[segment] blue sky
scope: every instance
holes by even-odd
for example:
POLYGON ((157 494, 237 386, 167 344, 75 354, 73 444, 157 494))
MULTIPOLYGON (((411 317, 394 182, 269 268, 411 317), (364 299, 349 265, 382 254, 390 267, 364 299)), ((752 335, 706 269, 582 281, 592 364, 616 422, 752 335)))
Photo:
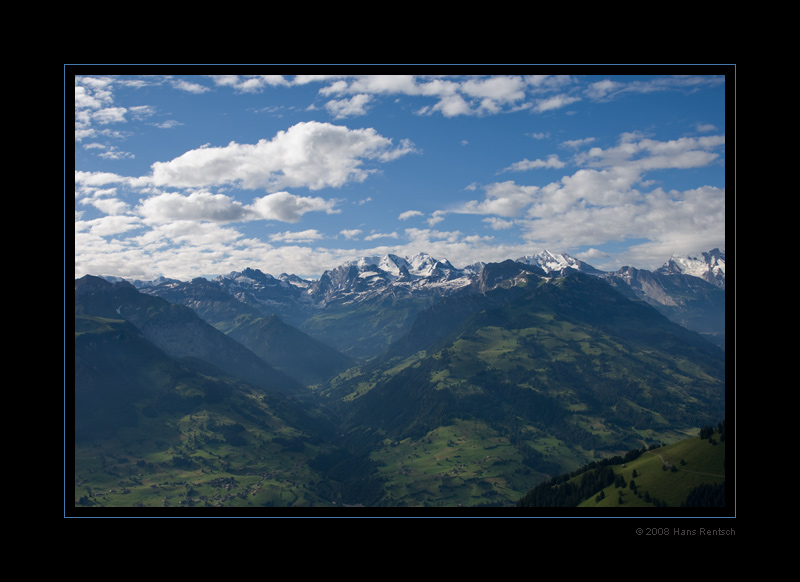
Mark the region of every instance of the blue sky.
POLYGON ((651 67, 650 74, 626 74, 627 67, 565 67, 554 76, 535 66, 501 67, 497 75, 431 75, 436 67, 380 67, 374 76, 370 67, 201 67, 69 67, 65 67, 65 112, 69 110, 73 77, 75 92, 75 277, 87 274, 148 280, 163 276, 184 280, 255 268, 276 276, 284 272, 311 278, 346 261, 373 255, 426 253, 460 267, 479 261, 512 259, 546 249, 571 254, 605 271, 626 265, 655 269, 672 256, 726 247, 725 153, 726 91, 734 92, 728 68, 693 68, 651 67))

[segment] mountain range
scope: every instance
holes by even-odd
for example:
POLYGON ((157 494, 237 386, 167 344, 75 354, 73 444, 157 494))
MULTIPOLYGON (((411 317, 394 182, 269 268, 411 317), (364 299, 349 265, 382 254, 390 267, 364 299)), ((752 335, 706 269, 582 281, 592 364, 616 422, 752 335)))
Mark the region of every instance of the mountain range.
MULTIPOLYGON (((75 436, 87 442, 153 426, 181 426, 168 465, 204 468, 241 448, 242 469, 268 463, 254 447, 274 446, 271 464, 287 455, 305 455, 304 463, 292 462, 295 503, 343 503, 376 505, 511 502, 539 482, 587 462, 641 445, 678 439, 725 416, 725 254, 717 249, 692 257, 674 257, 656 271, 625 268, 609 274, 564 254, 546 252, 500 263, 479 263, 460 269, 428 255, 367 257, 341 265, 314 280, 247 269, 210 280, 131 282, 87 276, 75 281, 75 436), (475 454, 473 464, 456 461, 475 454)), ((138 462, 164 468, 143 452, 138 462)), ((130 442, 145 442, 145 436, 130 436, 130 442)))
MULTIPOLYGON (((445 297, 474 290, 486 264, 479 263, 458 270, 446 260, 437 260, 424 252, 410 257, 392 255, 365 257, 326 271, 316 281, 285 274, 276 277, 251 268, 212 279, 197 278, 189 282, 170 280, 132 283, 143 292, 191 307, 203 318, 215 325, 231 320, 231 314, 273 315, 348 356, 358 358, 377 356, 407 331, 418 313, 445 297)), ((569 269, 603 279, 631 298, 647 302, 673 321, 702 334, 724 348, 725 326, 725 252, 715 249, 694 257, 673 257, 661 268, 653 272, 626 267, 614 272, 604 272, 570 256, 547 251, 519 258, 513 262, 540 267, 547 274, 564 272, 569 269)))

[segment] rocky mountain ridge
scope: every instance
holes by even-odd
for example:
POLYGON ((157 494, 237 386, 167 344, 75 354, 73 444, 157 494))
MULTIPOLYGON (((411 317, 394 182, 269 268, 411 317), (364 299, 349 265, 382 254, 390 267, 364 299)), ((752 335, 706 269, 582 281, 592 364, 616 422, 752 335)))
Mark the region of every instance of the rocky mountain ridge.
MULTIPOLYGON (((437 259, 426 253, 403 257, 392 254, 359 258, 326 271, 316 281, 282 273, 278 278, 251 267, 210 280, 199 278, 187 283, 167 279, 151 283, 134 282, 143 292, 191 307, 213 324, 229 319, 232 312, 279 316, 284 321, 352 356, 358 357, 375 355, 408 329, 416 313, 444 297, 459 293, 484 292, 512 275, 496 273, 494 281, 488 281, 484 262, 458 269, 445 259, 437 259), (358 320, 351 334, 361 333, 361 346, 351 349, 343 335, 350 323, 358 320), (403 319, 386 329, 386 323, 399 313, 403 319), (395 314, 387 319, 387 310, 395 314)), ((603 279, 629 297, 644 301, 682 325, 708 335, 717 345, 724 345, 725 252, 715 249, 710 252, 688 257, 672 257, 659 269, 651 271, 625 267, 615 272, 604 272, 567 254, 545 251, 511 261, 517 268, 539 268, 544 276, 553 276, 571 269, 603 279)))
MULTIPOLYGON (((471 284, 487 264, 479 263, 460 269, 455 267, 446 259, 438 260, 424 252, 407 258, 394 255, 364 257, 325 271, 318 279, 306 279, 283 273, 278 278, 254 268, 248 268, 212 279, 206 289, 217 287, 245 303, 271 307, 278 311, 289 302, 308 307, 323 307, 331 303, 343 303, 363 300, 385 291, 389 286, 408 292, 418 292, 424 289, 439 289, 442 294, 456 291, 471 284)), ((725 289, 725 252, 717 249, 699 255, 683 257, 673 256, 661 267, 653 272, 663 275, 691 276, 712 284, 721 289, 725 289)), ((605 278, 616 277, 628 281, 631 273, 646 271, 626 266, 614 272, 604 272, 565 253, 546 251, 517 258, 514 262, 538 267, 548 274, 570 269, 605 278)), ((168 295, 170 290, 184 289, 188 283, 162 278, 153 282, 132 281, 136 287, 151 294, 168 295)), ((190 284, 200 286, 209 279, 196 278, 190 284)))
POLYGON ((193 310, 183 305, 170 302, 162 298, 139 292, 134 286, 124 281, 113 283, 88 275, 75 281, 75 310, 76 318, 80 316, 100 317, 111 320, 123 320, 133 325, 142 337, 169 357, 181 361, 207 362, 224 373, 239 377, 260 387, 287 394, 302 393, 300 384, 272 367, 237 341, 207 323, 193 310))

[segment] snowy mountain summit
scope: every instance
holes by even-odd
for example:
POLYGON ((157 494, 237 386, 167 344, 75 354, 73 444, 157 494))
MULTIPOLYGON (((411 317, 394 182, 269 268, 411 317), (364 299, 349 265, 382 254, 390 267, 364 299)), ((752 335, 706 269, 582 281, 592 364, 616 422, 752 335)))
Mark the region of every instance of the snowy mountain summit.
POLYGON ((626 267, 614 273, 606 273, 567 254, 544 251, 514 260, 487 263, 479 262, 460 268, 455 267, 446 259, 438 259, 424 252, 408 256, 390 254, 359 257, 324 271, 318 279, 305 279, 283 273, 277 278, 254 268, 248 268, 209 280, 199 277, 189 282, 161 280, 151 284, 136 283, 142 291, 190 307, 214 324, 230 317, 231 313, 275 315, 285 322, 337 349, 348 349, 348 355, 374 356, 405 333, 422 310, 451 295, 486 293, 498 287, 514 286, 521 274, 535 272, 545 279, 560 278, 573 270, 606 281, 628 297, 647 302, 678 323, 705 334, 719 345, 724 345, 725 252, 715 250, 688 257, 673 256, 659 271, 654 272, 626 267), (351 342, 357 336, 356 346, 351 342))
POLYGON ((725 251, 717 248, 710 251, 694 255, 682 256, 673 255, 666 264, 656 271, 665 274, 682 274, 700 278, 720 288, 725 289, 725 251))
MULTIPOLYGON (((725 251, 716 248, 711 251, 688 255, 673 255, 668 262, 654 272, 665 275, 676 274, 700 278, 720 288, 725 289, 725 251)), ((569 268, 591 275, 601 276, 605 273, 588 264, 565 253, 555 253, 547 250, 533 255, 527 255, 516 260, 515 262, 536 266, 548 273, 559 272, 569 268)))
POLYGON ((334 301, 359 302, 386 292, 403 293, 418 293, 436 289, 436 293, 445 293, 468 285, 471 280, 467 271, 455 268, 448 260, 438 260, 424 252, 411 256, 401 257, 397 255, 369 256, 347 262, 336 268, 325 271, 322 276, 309 287, 308 294, 315 304, 322 306, 334 301))
POLYGON ((545 250, 537 254, 524 256, 516 260, 516 262, 535 266, 539 267, 547 273, 564 271, 564 269, 571 268, 586 274, 595 275, 600 275, 602 272, 588 264, 572 257, 565 253, 554 253, 548 250, 545 250))
POLYGON ((447 259, 438 260, 426 253, 422 252, 412 256, 401 257, 393 254, 388 254, 381 256, 375 256, 363 257, 345 264, 349 266, 355 266, 362 271, 369 272, 370 268, 376 268, 392 277, 401 278, 427 278, 445 276, 450 273, 460 273, 460 271, 452 266, 447 259))

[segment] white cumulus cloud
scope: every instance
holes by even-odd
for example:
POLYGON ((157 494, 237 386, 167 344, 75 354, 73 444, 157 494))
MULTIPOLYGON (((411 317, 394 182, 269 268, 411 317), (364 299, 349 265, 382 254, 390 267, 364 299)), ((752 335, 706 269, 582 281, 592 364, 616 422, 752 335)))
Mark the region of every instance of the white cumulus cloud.
POLYGON ((312 242, 323 238, 323 235, 315 229, 308 229, 304 231, 294 232, 288 231, 276 234, 270 236, 270 241, 275 242, 304 243, 312 242))
POLYGON ((271 191, 294 187, 305 187, 314 190, 330 187, 340 187, 350 182, 362 182, 377 169, 365 167, 365 161, 387 162, 414 151, 413 144, 404 140, 397 146, 371 128, 355 129, 319 122, 301 122, 280 133, 270 140, 263 139, 254 144, 241 144, 233 142, 224 147, 205 147, 189 151, 169 162, 158 162, 152 165, 152 182, 160 186, 185 187, 207 187, 216 185, 235 184, 247 189, 264 189, 271 191))
POLYGON ((328 214, 339 213, 335 208, 336 200, 328 200, 318 197, 304 197, 293 195, 287 192, 277 192, 255 200, 248 208, 253 213, 254 217, 267 220, 276 220, 286 222, 298 222, 303 214, 310 212, 324 212, 328 214))
POLYGON ((199 191, 186 195, 175 193, 166 193, 153 196, 142 201, 137 210, 146 222, 155 224, 180 220, 219 223, 242 222, 257 220, 272 220, 291 223, 298 222, 303 215, 309 212, 337 213, 335 200, 326 200, 319 197, 303 197, 284 192, 273 193, 254 200, 251 205, 246 205, 226 195, 199 191))
POLYGON ((415 216, 422 216, 423 214, 422 212, 414 210, 410 210, 402 213, 397 217, 401 220, 406 220, 415 216))

